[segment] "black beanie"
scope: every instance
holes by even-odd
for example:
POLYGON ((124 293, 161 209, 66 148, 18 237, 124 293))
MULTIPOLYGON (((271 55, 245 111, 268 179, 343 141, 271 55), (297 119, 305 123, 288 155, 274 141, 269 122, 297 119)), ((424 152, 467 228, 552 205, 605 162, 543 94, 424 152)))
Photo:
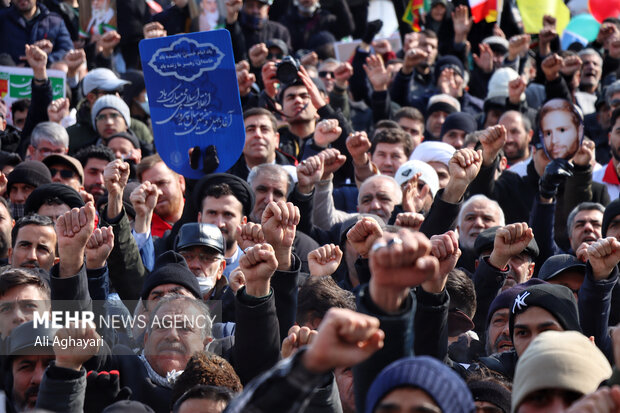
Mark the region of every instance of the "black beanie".
POLYGON ((568 287, 561 285, 546 283, 548 284, 539 284, 531 286, 521 293, 517 295, 512 305, 509 320, 510 337, 513 338, 515 317, 531 307, 539 307, 544 309, 553 315, 565 331, 571 330, 581 332, 581 328, 579 322, 578 307, 573 293, 568 287))
POLYGON ((179 254, 173 251, 167 251, 158 257, 155 263, 154 271, 145 279, 141 296, 142 300, 147 300, 152 289, 163 284, 177 284, 183 286, 194 295, 198 299, 202 298, 199 285, 195 275, 190 270, 184 258, 179 254))
POLYGON ((475 120, 473 116, 467 113, 461 112, 455 112, 447 116, 442 126, 440 134, 441 137, 450 130, 455 129, 464 131, 465 133, 469 133, 473 132, 477 130, 477 125, 475 120))
POLYGON ((510 413, 511 409, 511 391, 497 382, 489 380, 475 380, 467 383, 472 395, 474 402, 478 401, 491 403, 501 409, 505 413, 510 413))
POLYGON ((8 174, 7 181, 7 193, 10 193, 12 185, 18 183, 28 184, 36 188, 40 185, 52 182, 51 174, 46 165, 41 162, 29 160, 21 163, 16 166, 11 173, 8 174))
POLYGON ((248 183, 237 176, 225 173, 219 173, 215 174, 210 174, 201 178, 196 185, 194 191, 194 204, 198 212, 202 210, 202 203, 206 195, 207 189, 212 186, 220 184, 227 184, 231 189, 234 195, 243 206, 243 213, 245 216, 249 216, 254 206, 254 194, 248 183))
POLYGON ((602 222, 602 236, 605 237, 609 226, 612 220, 618 215, 620 215, 620 198, 616 198, 613 202, 609 203, 605 209, 602 222))
POLYGON ((444 69, 450 68, 456 71, 455 72, 464 78, 464 72, 465 72, 463 63, 460 59, 455 56, 451 55, 447 55, 438 59, 435 65, 434 75, 436 83, 444 69))
POLYGON ((40 207, 46 203, 50 198, 57 198, 64 203, 68 205, 70 209, 83 207, 85 204, 80 195, 70 186, 58 183, 42 184, 34 190, 27 198, 24 207, 24 214, 37 213, 40 207))

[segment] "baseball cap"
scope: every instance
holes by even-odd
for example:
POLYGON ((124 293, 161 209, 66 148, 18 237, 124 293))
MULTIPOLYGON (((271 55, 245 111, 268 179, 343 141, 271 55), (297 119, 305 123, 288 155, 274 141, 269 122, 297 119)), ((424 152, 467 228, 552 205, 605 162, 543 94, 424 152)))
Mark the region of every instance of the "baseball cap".
POLYGON ((92 70, 86 75, 82 81, 82 85, 84 96, 96 89, 99 89, 107 91, 112 91, 120 89, 123 86, 131 83, 131 82, 118 78, 114 72, 106 68, 97 68, 92 70))
POLYGON ((225 250, 225 241, 220 230, 214 225, 202 223, 185 223, 180 229, 175 241, 175 250, 177 251, 194 246, 203 246, 211 248, 224 256, 225 250))

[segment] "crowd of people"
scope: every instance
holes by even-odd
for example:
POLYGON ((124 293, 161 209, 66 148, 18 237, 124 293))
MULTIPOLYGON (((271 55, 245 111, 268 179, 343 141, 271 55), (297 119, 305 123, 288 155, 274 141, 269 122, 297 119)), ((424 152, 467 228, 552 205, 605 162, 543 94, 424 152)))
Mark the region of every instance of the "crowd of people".
POLYGON ((31 97, 0 104, 0 299, 0 365, 6 412, 306 412, 310 413, 467 412, 620 412, 620 289, 619 284, 620 243, 620 18, 609 18, 601 24, 595 40, 561 48, 554 16, 544 16, 539 34, 525 34, 516 1, 505 0, 496 22, 474 22, 467 0, 431 0, 417 31, 400 19, 408 4, 393 0, 402 49, 379 37, 383 21, 368 21, 369 2, 354 0, 92 0, 0 0, 0 65, 31 68, 31 97), (224 173, 210 173, 197 180, 178 174, 159 156, 151 119, 154 97, 147 95, 137 43, 148 39, 212 29, 229 30, 236 67, 237 85, 243 113, 245 143, 237 161, 224 173), (63 98, 53 99, 52 68, 66 73, 63 98), (336 41, 359 38, 351 55, 336 57, 336 41))

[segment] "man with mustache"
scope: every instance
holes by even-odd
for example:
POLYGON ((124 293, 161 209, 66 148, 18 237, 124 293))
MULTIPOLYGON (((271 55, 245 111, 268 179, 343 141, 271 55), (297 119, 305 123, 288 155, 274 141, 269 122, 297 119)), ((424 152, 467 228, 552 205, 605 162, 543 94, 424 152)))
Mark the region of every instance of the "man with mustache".
POLYGON ((12 230, 12 239, 11 248, 9 248, 9 264, 14 267, 29 268, 40 268, 48 272, 58 260, 56 256, 56 248, 57 238, 53 222, 51 218, 35 214, 31 214, 18 220, 12 230))
POLYGON ((84 172, 84 179, 83 184, 85 191, 93 196, 95 202, 106 193, 104 185, 104 178, 103 173, 106 165, 116 159, 114 152, 110 149, 104 146, 99 146, 92 145, 80 150, 75 157, 81 162, 84 172))
POLYGON ((474 322, 478 326, 477 331, 482 337, 484 333, 485 320, 492 302, 497 295, 516 285, 528 281, 534 274, 535 260, 540 252, 532 231, 526 223, 517 223, 499 227, 495 226, 482 231, 476 239, 474 249, 476 257, 476 270, 473 277, 478 305, 474 322))

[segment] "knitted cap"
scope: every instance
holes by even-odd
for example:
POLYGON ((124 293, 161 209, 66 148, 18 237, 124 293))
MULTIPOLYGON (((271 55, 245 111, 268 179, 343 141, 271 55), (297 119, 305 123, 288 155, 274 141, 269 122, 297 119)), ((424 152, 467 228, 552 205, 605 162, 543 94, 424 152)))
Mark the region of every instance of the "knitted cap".
MULTIPOLYGON (((500 68, 495 70, 488 83, 488 92, 485 101, 491 99, 499 97, 504 99, 509 97, 509 88, 508 86, 509 82, 519 77, 519 75, 514 69, 505 67, 507 68, 500 68)), ((523 93, 523 99, 525 96, 523 93)))
POLYGON ((17 165, 7 177, 7 194, 10 193, 12 186, 17 183, 21 183, 30 185, 37 188, 40 185, 53 182, 49 169, 42 162, 36 161, 26 161, 17 165))
POLYGON ((582 394, 587 394, 596 390, 601 382, 610 377, 612 370, 604 354, 582 334, 574 331, 546 331, 537 336, 530 344, 517 363, 513 384, 512 397, 512 411, 514 413, 527 396, 536 391, 546 389, 559 389, 573 391, 582 394))
POLYGON ((469 413, 474 411, 475 407, 471 394, 464 381, 450 368, 433 358, 426 356, 404 358, 396 361, 384 368, 374 380, 367 394, 365 412, 369 413, 373 412, 380 400, 394 389, 410 386, 421 389, 430 395, 443 412, 458 413, 469 413))
POLYGON ((132 133, 130 129, 126 132, 120 132, 110 136, 106 139, 105 138, 104 142, 107 147, 109 143, 112 139, 119 138, 125 139, 130 142, 135 149, 139 149, 141 148, 140 143, 136 135, 132 133))
POLYGON ((487 314, 486 325, 487 327, 493 315, 497 310, 505 308, 512 309, 512 306, 517 295, 524 291, 528 286, 533 285, 546 283, 545 282, 536 278, 532 278, 524 283, 515 285, 497 295, 492 301, 487 314))
POLYGON ((539 307, 545 309, 555 317, 564 330, 572 330, 581 332, 577 304, 574 295, 570 289, 562 285, 550 284, 547 283, 531 286, 517 296, 514 301, 511 310, 509 320, 510 336, 512 339, 514 332, 514 325, 516 316, 532 307, 539 307))
POLYGON ((397 171, 394 177, 397 182, 401 186, 410 180, 415 174, 420 173, 422 174, 420 178, 421 181, 428 185, 433 198, 439 189, 439 180, 436 171, 427 163, 417 160, 410 160, 401 165, 397 171))
POLYGON ((158 257, 155 263, 154 270, 144 281, 141 298, 146 301, 152 289, 163 284, 177 284, 183 286, 197 298, 202 299, 199 285, 195 275, 190 270, 184 258, 176 252, 172 251, 167 251, 158 257))
POLYGON ((460 59, 452 55, 447 55, 438 59, 435 65, 435 72, 434 70, 435 82, 439 79, 440 74, 446 69, 450 68, 454 70, 458 74, 462 77, 464 77, 464 65, 460 59))
POLYGON ((455 129, 464 131, 465 133, 469 133, 473 132, 477 130, 477 125, 475 120, 473 116, 468 113, 462 112, 457 112, 451 114, 447 116, 442 126, 440 134, 441 138, 446 133, 451 130, 455 129))
POLYGON ((129 107, 127 105, 121 98, 115 95, 103 95, 97 99, 91 111, 91 119, 93 127, 96 131, 96 118, 99 113, 104 109, 109 108, 117 110, 123 117, 128 128, 131 124, 131 119, 129 107))
POLYGON ((503 413, 510 413, 511 395, 511 391, 497 382, 488 380, 475 380, 467 383, 467 384, 472 394, 474 401, 488 402, 496 406, 501 409, 503 413))
POLYGON ((620 215, 620 198, 615 199, 615 200, 608 204, 604 211, 602 223, 602 236, 606 238, 608 228, 612 220, 618 215, 620 215))

